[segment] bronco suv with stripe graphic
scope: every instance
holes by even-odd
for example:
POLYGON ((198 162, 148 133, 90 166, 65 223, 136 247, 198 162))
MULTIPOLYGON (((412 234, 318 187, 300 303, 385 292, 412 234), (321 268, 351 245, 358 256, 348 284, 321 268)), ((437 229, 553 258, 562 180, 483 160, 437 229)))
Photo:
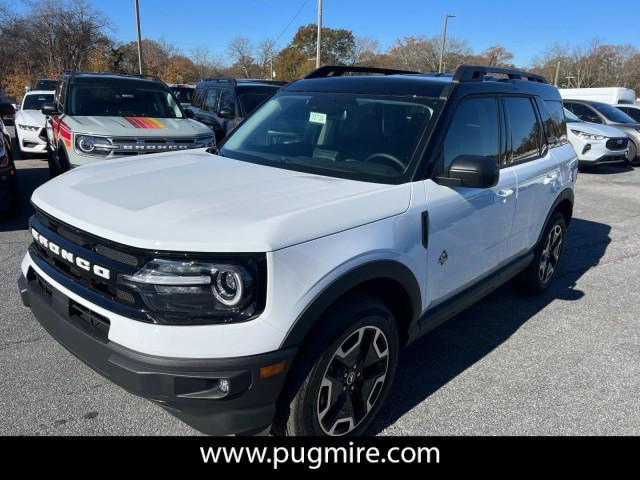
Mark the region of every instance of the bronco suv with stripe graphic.
POLYGON ((188 117, 168 86, 159 80, 145 77, 113 74, 78 73, 65 73, 61 78, 55 93, 54 102, 43 106, 42 111, 47 117, 46 137, 50 174, 55 176, 73 167, 119 157, 206 147, 213 141, 213 132, 206 126, 188 117))

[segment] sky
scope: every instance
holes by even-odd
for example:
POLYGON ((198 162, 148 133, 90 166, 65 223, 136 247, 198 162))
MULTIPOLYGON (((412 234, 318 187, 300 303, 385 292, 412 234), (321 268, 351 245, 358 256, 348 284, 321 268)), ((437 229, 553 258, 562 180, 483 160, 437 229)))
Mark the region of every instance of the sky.
MULTIPOLYGON (((599 0, 505 0, 324 0, 324 26, 351 29, 356 36, 367 36, 377 39, 383 48, 390 46, 396 38, 411 35, 441 35, 444 14, 453 14, 457 17, 449 20, 448 34, 467 40, 472 49, 478 52, 494 44, 501 44, 514 53, 514 64, 524 67, 530 66, 534 58, 555 42, 574 45, 583 44, 595 37, 606 43, 631 44, 640 48, 640 0, 618 0, 614 2, 599 0)), ((285 46, 299 26, 316 22, 316 0, 140 0, 142 36, 156 40, 165 39, 186 53, 195 48, 204 47, 220 57, 225 57, 227 42, 240 34, 256 41, 280 36, 278 46, 285 46)), ((88 0, 110 19, 113 37, 121 41, 130 41, 136 38, 134 0, 88 0)))

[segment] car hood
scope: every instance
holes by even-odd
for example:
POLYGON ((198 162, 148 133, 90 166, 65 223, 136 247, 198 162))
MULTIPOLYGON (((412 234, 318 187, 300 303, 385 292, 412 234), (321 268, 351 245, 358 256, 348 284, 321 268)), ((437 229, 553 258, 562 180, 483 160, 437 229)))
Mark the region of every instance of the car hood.
POLYGON ((38 110, 18 110, 15 115, 16 123, 40 127, 44 127, 46 122, 46 117, 38 110))
POLYGON ((149 249, 201 252, 268 252, 335 233, 402 213, 408 208, 410 200, 410 185, 385 185, 321 176, 243 162, 207 153, 203 148, 187 152, 177 152, 103 162, 73 170, 44 184, 33 193, 32 200, 36 206, 54 217, 79 229, 122 244, 149 249))
POLYGON ((98 135, 130 137, 176 137, 212 134, 211 130, 201 123, 191 119, 182 119, 139 117, 95 116, 65 116, 64 120, 74 132, 98 135))

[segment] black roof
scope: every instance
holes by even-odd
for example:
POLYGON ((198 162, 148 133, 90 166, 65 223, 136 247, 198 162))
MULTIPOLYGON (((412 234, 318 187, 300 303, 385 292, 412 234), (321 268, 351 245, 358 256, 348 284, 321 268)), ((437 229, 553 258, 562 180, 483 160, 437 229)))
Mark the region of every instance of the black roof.
POLYGON ((215 85, 219 86, 223 85, 242 86, 260 86, 274 88, 279 88, 287 83, 287 82, 265 80, 259 79, 237 79, 229 77, 221 77, 219 78, 210 78, 201 80, 197 83, 196 88, 211 85, 215 85))
POLYGON ((72 82, 79 81, 79 82, 86 81, 89 83, 105 79, 116 80, 135 80, 144 81, 152 83, 160 83, 165 84, 158 77, 151 75, 134 75, 114 73, 88 72, 66 71, 63 75, 71 78, 72 82))
MULTIPOLYGON (((291 83, 283 90, 295 92, 361 93, 359 94, 436 97, 447 97, 454 89, 462 89, 467 93, 524 93, 537 95, 548 100, 562 100, 556 87, 548 84, 542 76, 520 71, 482 66, 463 65, 452 74, 422 73, 409 73, 384 69, 368 69, 376 75, 364 75, 342 76, 353 70, 345 67, 322 67, 321 71, 314 72, 305 78, 291 83), (490 75, 499 73, 502 77, 490 75)), ((366 68, 359 67, 352 72, 361 73, 368 73, 366 68)))

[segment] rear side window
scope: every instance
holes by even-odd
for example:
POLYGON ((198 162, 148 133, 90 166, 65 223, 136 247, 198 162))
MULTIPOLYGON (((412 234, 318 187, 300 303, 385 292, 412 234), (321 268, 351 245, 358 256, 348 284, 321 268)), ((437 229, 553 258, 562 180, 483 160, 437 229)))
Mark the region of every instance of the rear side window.
POLYGON ((440 168, 438 170, 444 173, 448 172, 452 162, 460 155, 476 155, 488 157, 499 163, 499 121, 496 98, 481 97, 464 100, 457 108, 449 128, 444 142, 440 168))
POLYGON ((505 97, 504 102, 505 110, 510 128, 511 140, 512 144, 511 153, 506 160, 508 165, 530 161, 540 156, 540 142, 541 132, 540 127, 531 99, 526 97, 505 97))
POLYGON ((632 118, 637 122, 640 122, 640 109, 636 108, 626 107, 619 107, 617 108, 632 118))
POLYGON ((233 91, 226 89, 222 91, 220 98, 219 112, 223 112, 230 116, 235 116, 236 114, 235 98, 234 97, 233 91))
POLYGON ((212 113, 216 113, 217 111, 218 100, 220 91, 218 88, 209 88, 206 92, 203 103, 202 109, 212 113))
POLYGON ((548 146, 553 147, 563 145, 567 143, 566 122, 563 105, 561 101, 543 100, 545 101, 539 102, 543 124, 547 140, 548 146))

